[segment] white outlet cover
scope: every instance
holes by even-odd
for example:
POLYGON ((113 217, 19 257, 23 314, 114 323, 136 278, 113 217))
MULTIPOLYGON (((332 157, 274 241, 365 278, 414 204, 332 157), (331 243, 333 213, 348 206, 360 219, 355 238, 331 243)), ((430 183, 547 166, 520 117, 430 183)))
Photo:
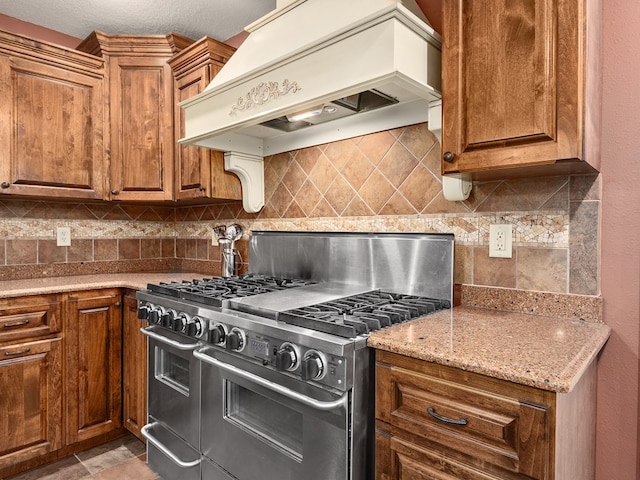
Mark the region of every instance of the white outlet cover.
POLYGON ((57 241, 57 246, 71 246, 71 234, 70 227, 58 227, 56 231, 57 241))
POLYGON ((489 231, 489 257, 506 258, 512 258, 512 224, 491 224, 489 231))

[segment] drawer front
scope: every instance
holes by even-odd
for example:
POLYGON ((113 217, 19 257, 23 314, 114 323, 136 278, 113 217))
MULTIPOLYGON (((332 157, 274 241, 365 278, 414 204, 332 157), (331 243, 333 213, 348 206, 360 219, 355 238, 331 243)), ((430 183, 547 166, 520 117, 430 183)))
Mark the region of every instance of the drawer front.
POLYGON ((407 362, 401 366, 378 363, 376 369, 376 418, 410 434, 420 444, 442 452, 461 461, 493 466, 497 469, 540 480, 548 478, 550 459, 549 439, 550 421, 549 407, 542 403, 536 403, 522 396, 512 396, 505 381, 505 393, 484 390, 482 380, 475 382, 479 376, 439 366, 431 372, 410 369, 411 364, 407 362))
POLYGON ((504 476, 499 477, 481 471, 466 464, 444 458, 441 453, 423 448, 383 431, 377 430, 376 435, 376 480, 388 480, 392 479, 413 480, 505 480, 504 476), (377 452, 385 452, 381 454, 377 452))
POLYGON ((5 299, 0 305, 0 342, 13 341, 31 337, 60 332, 60 303, 56 297, 18 297, 20 298, 5 299))

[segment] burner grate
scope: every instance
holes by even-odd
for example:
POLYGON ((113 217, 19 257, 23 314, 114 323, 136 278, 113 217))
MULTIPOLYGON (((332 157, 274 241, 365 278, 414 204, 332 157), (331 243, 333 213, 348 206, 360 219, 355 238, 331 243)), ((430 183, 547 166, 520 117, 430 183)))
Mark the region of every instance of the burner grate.
POLYGON ((225 299, 244 297, 281 290, 314 284, 315 282, 297 279, 278 278, 254 274, 248 274, 234 277, 215 277, 199 279, 189 281, 153 284, 148 284, 146 289, 157 294, 199 303, 215 307, 221 307, 225 299))
POLYGON ((379 291, 372 291, 362 294, 355 295, 279 313, 277 319, 286 323, 347 338, 369 333, 373 331, 444 309, 450 308, 450 302, 445 300, 379 291))

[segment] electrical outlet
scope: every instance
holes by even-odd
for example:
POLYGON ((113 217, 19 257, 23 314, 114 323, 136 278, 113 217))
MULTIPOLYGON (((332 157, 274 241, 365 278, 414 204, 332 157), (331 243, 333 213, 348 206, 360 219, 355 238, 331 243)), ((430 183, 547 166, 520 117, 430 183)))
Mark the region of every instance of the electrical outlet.
POLYGON ((57 227, 57 246, 71 246, 71 234, 70 227, 57 227))
POLYGON ((512 258, 512 224, 490 224, 489 253, 489 257, 512 258))
POLYGON ((213 246, 217 246, 219 245, 218 236, 216 233, 216 232, 213 228, 211 231, 212 238, 211 236, 211 245, 213 246))

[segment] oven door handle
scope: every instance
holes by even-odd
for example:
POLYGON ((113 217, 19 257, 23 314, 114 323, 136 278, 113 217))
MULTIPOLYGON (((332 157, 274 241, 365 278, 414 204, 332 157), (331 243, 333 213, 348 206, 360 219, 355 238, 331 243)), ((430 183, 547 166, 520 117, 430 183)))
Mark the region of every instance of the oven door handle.
POLYGON ((188 468, 196 466, 201 463, 201 458, 190 462, 186 462, 180 459, 163 444, 149 432, 159 423, 155 422, 150 424, 145 425, 141 430, 141 434, 152 444, 157 448, 164 454, 172 461, 179 466, 183 468, 188 468))
POLYGON ((320 401, 306 395, 302 394, 239 368, 221 361, 203 353, 211 347, 206 347, 193 352, 194 356, 202 361, 210 364, 261 386, 318 410, 326 411, 330 411, 340 407, 346 406, 348 395, 347 392, 339 398, 333 401, 320 401))
POLYGON ((189 344, 182 343, 171 339, 163 335, 156 333, 153 326, 148 326, 140 329, 141 333, 149 337, 166 344, 171 346, 179 350, 183 351, 187 351, 194 350, 198 348, 202 347, 202 343, 198 342, 194 344, 189 343, 189 344))

